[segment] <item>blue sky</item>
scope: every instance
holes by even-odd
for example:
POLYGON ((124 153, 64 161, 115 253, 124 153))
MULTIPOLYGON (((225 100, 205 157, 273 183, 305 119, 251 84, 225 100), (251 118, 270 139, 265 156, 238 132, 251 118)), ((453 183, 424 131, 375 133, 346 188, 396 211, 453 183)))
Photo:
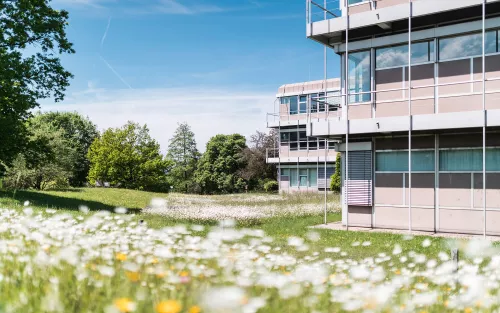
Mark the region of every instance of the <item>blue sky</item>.
MULTIPOLYGON (((305 0, 68 0, 53 0, 53 6, 70 11, 68 34, 77 54, 63 57, 63 63, 75 76, 67 93, 67 99, 61 103, 42 102, 42 110, 75 110, 89 116, 101 129, 119 126, 130 120, 148 124, 153 135, 165 149, 177 123, 186 121, 192 126, 202 151, 207 139, 218 133, 239 133, 246 135, 265 128, 266 113, 274 111, 273 104, 277 88, 283 84, 323 78, 323 47, 305 37, 305 0)), ((330 52, 329 77, 338 77, 337 58, 330 52)))

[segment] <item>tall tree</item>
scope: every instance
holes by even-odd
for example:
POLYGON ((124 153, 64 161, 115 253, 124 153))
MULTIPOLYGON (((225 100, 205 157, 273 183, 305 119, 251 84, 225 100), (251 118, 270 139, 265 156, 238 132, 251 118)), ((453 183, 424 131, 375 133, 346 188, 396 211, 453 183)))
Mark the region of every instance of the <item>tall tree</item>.
POLYGON ((147 190, 154 191, 166 191, 166 171, 168 167, 168 163, 163 157, 160 152, 160 147, 156 140, 152 139, 149 134, 149 130, 146 125, 142 126, 133 122, 129 122, 121 128, 112 128, 108 129, 98 138, 92 143, 89 149, 88 158, 90 162, 89 180, 93 185, 97 182, 109 182, 113 185, 131 189, 147 190))
POLYGON ((72 146, 68 139, 65 138, 63 129, 59 128, 51 122, 43 118, 42 115, 37 115, 27 121, 27 127, 28 136, 26 146, 23 153, 18 154, 12 166, 8 166, 6 176, 6 186, 16 188, 34 188, 39 190, 46 189, 50 187, 67 187, 72 174, 77 152, 72 146))
POLYGON ((248 181, 250 188, 263 190, 263 186, 266 180, 277 180, 277 175, 276 166, 273 164, 267 164, 266 159, 266 153, 268 149, 275 149, 278 141, 278 132, 274 129, 267 133, 258 131, 254 134, 250 136, 250 146, 246 148, 242 151, 242 157, 246 165, 240 172, 241 177, 248 181))
POLYGON ((167 153, 167 159, 172 163, 168 173, 168 178, 170 185, 174 187, 174 190, 186 192, 195 192, 197 184, 194 180, 194 175, 200 155, 196 145, 195 136, 190 127, 186 122, 178 125, 173 137, 170 140, 167 153))
POLYGON ((50 0, 2 0, 0 4, 0 135, 0 162, 9 163, 24 147, 26 132, 25 122, 30 115, 30 111, 38 105, 37 101, 46 98, 52 98, 56 101, 63 100, 66 88, 72 75, 61 65, 59 55, 74 53, 72 45, 67 39, 65 30, 67 26, 68 12, 55 10, 50 7, 50 0))
POLYGON ((45 121, 49 122, 57 128, 63 130, 63 135, 72 148, 77 152, 74 161, 72 173, 69 181, 71 186, 80 187, 86 183, 90 167, 90 163, 87 157, 88 150, 93 141, 98 137, 99 133, 96 125, 91 122, 88 117, 85 117, 75 112, 49 112, 40 115, 40 118, 45 121))
POLYGON ((206 149, 199 162, 195 175, 196 182, 199 183, 204 193, 231 193, 243 190, 246 184, 245 180, 239 175, 240 171, 246 166, 245 162, 241 157, 241 153, 246 147, 246 138, 240 134, 226 135, 219 134, 211 138, 207 144, 206 149))

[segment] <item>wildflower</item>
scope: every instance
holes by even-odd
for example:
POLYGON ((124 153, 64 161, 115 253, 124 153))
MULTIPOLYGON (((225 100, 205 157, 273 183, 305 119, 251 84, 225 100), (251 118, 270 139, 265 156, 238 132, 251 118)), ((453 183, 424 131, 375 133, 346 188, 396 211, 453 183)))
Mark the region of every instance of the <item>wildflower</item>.
POLYGON ((127 277, 130 281, 135 282, 139 281, 140 277, 140 274, 137 272, 126 271, 126 273, 125 271, 127 277))
POLYGON ((127 298, 119 298, 114 301, 115 308, 116 307, 120 312, 125 313, 132 312, 135 310, 136 306, 136 305, 134 302, 127 298))
POLYGON ((127 259, 127 258, 126 254, 121 253, 117 253, 116 255, 116 259, 120 261, 126 261, 127 259))
POLYGON ((177 313, 181 311, 182 308, 181 303, 175 300, 168 300, 166 301, 162 301, 156 305, 156 312, 159 313, 177 313))
POLYGON ((191 307, 190 306, 188 313, 200 313, 201 311, 200 307, 199 307, 195 305, 191 307))
POLYGON ((422 243, 422 247, 429 247, 431 244, 431 240, 429 239, 425 239, 422 243))
POLYGON ((122 207, 117 207, 119 208, 115 208, 114 211, 115 213, 120 214, 125 214, 127 213, 127 209, 122 207))

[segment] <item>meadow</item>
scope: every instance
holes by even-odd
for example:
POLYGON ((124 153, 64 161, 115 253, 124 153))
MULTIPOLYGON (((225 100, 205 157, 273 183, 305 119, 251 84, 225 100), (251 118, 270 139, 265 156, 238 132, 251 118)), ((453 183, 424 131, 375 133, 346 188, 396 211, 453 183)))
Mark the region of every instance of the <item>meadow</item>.
MULTIPOLYGON (((158 194, 117 189, 73 189, 62 191, 37 192, 33 191, 0 192, 0 312, 147 312, 167 313, 232 312, 312 312, 497 312, 499 307, 500 253, 497 246, 485 241, 462 241, 416 236, 324 230, 309 228, 323 222, 323 195, 268 195, 256 194, 209 196, 187 196, 176 194, 158 194), (461 258, 457 268, 449 256, 452 247, 460 248, 461 258)), ((329 195, 328 221, 340 221, 338 195, 329 195)))

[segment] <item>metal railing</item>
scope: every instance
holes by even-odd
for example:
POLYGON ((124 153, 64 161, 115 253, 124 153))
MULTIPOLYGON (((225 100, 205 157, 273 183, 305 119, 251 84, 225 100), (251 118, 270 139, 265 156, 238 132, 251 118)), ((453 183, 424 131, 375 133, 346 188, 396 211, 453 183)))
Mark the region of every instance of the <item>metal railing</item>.
POLYGON ((328 0, 326 1, 322 0, 306 0, 306 16, 307 24, 328 19, 336 18, 342 16, 341 1, 342 3, 346 0, 328 0))

